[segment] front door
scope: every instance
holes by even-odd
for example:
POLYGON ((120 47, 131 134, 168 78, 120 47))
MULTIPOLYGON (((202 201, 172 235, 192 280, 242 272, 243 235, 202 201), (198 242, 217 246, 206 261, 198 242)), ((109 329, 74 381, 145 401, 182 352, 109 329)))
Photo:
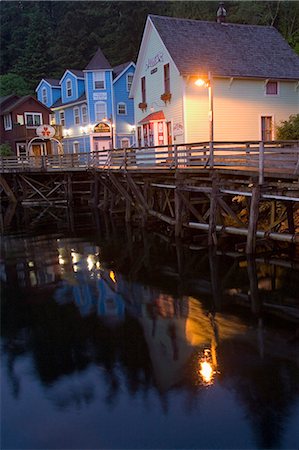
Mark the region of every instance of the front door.
POLYGON ((272 116, 262 116, 261 119, 261 132, 262 136, 261 137, 263 141, 272 141, 273 137, 273 120, 272 116))
POLYGON ((32 152, 33 156, 37 156, 35 157, 41 156, 46 154, 45 145, 44 143, 39 143, 41 144, 32 144, 32 152))

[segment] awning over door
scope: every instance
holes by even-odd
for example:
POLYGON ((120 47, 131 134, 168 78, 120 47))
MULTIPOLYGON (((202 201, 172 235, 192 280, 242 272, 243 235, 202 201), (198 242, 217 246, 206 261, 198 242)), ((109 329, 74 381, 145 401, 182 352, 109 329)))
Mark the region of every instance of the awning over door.
POLYGON ((152 121, 160 120, 164 120, 165 118, 163 111, 158 111, 150 114, 144 118, 140 121, 139 120, 139 124, 144 124, 148 123, 152 121))

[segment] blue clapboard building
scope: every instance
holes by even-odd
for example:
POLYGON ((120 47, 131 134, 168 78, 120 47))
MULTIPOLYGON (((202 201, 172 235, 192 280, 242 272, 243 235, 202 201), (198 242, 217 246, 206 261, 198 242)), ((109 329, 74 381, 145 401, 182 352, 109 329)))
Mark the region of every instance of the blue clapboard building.
POLYGON ((100 47, 84 70, 67 69, 60 80, 48 78, 42 79, 36 89, 37 99, 53 110, 52 123, 59 124, 63 126, 63 147, 65 153, 75 153, 106 150, 112 148, 120 148, 131 147, 135 145, 134 115, 134 104, 133 99, 129 99, 129 94, 133 79, 135 68, 135 64, 131 61, 112 68, 102 51, 100 47))

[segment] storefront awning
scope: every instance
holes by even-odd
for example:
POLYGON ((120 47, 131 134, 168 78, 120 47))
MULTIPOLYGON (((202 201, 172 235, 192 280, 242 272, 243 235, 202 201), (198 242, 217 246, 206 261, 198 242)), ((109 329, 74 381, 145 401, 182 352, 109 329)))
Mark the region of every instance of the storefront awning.
POLYGON ((150 114, 144 118, 140 121, 139 120, 139 124, 143 124, 148 123, 152 121, 160 120, 164 120, 165 118, 163 111, 158 111, 150 114))

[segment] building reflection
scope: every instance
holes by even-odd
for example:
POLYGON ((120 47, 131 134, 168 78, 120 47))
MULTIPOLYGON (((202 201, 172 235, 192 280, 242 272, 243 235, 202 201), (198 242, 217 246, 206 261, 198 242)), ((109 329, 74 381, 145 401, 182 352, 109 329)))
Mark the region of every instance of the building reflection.
MULTIPOLYGON (((107 385, 106 403, 114 403, 123 385, 118 373, 120 366, 125 382, 125 388, 133 395, 139 391, 155 388, 163 404, 167 403, 167 393, 175 389, 195 393, 198 398, 205 389, 218 383, 229 388, 233 385, 237 396, 247 410, 264 446, 278 442, 281 425, 298 393, 296 382, 299 372, 295 345, 292 344, 295 317, 293 313, 289 315, 283 301, 278 305, 264 305, 261 293, 268 302, 270 265, 250 260, 230 259, 230 264, 220 264, 219 256, 212 253, 191 258, 193 266, 182 274, 176 264, 178 258, 168 262, 159 248, 146 249, 137 242, 133 250, 117 254, 110 244, 94 244, 83 239, 41 236, 37 238, 8 239, 4 242, 3 257, 0 273, 3 284, 3 326, 2 331, 7 368, 15 394, 19 393, 22 383, 14 364, 20 355, 32 354, 36 373, 46 389, 52 390, 54 404, 61 409, 94 401, 94 390, 92 386, 76 389, 71 396, 59 390, 60 381, 63 376, 85 371, 92 365, 103 368, 103 376, 107 385), (282 323, 279 337, 267 324, 268 317, 276 317, 279 311, 282 323), (146 259, 153 254, 157 255, 155 260, 146 259), (146 284, 143 279, 147 278, 152 281, 146 284), (180 283, 180 289, 171 287, 180 283), (159 266, 155 261, 162 261, 159 266)), ((271 285, 289 294, 296 276, 280 267, 271 285)), ((180 259, 191 259, 183 254, 180 259)))

